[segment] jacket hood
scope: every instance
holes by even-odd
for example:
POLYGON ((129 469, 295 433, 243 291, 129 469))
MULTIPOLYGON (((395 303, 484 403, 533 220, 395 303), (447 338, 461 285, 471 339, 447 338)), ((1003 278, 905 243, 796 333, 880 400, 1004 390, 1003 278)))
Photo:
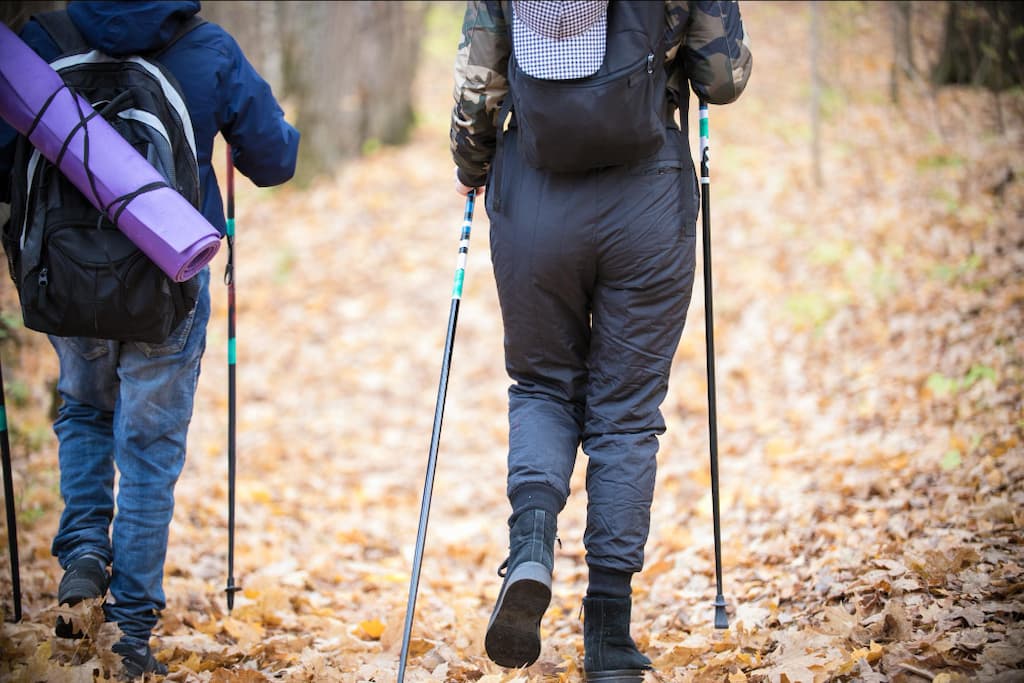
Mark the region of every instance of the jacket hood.
POLYGON ((200 2, 195 0, 140 1, 136 0, 119 0, 93 1, 79 0, 68 3, 68 14, 90 46, 112 56, 151 52, 161 49, 174 35, 179 25, 200 10, 200 2))

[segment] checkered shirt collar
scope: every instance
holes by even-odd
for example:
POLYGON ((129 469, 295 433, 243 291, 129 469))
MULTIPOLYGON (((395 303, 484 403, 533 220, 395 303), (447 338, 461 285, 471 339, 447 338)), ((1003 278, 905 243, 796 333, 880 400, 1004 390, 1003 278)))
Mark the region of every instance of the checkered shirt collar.
POLYGON ((513 0, 513 42, 515 57, 521 68, 528 76, 548 80, 563 80, 581 78, 594 74, 603 63, 606 43, 608 0, 513 0))

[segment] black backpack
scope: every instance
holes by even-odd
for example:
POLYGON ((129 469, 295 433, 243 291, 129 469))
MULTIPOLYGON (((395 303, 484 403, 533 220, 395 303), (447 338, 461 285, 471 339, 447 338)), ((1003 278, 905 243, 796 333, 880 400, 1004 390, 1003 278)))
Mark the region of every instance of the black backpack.
POLYGON ((532 77, 521 70, 516 58, 514 40, 508 70, 510 96, 505 105, 513 112, 518 130, 518 145, 526 161, 534 167, 559 172, 575 172, 639 161, 657 152, 664 143, 667 110, 666 97, 664 2, 627 2, 612 0, 608 6, 606 48, 604 62, 596 73, 588 77, 569 80, 545 80, 532 77))
MULTIPOLYGON (((19 293, 25 327, 61 337, 87 337, 155 343, 163 342, 195 306, 199 286, 196 278, 176 283, 117 228, 109 216, 96 209, 76 187, 23 136, 18 141, 11 177, 11 216, 2 238, 11 274, 19 293)), ((181 88, 167 69, 143 56, 111 57, 89 48, 64 10, 34 17, 57 45, 62 54, 51 63, 68 86, 91 103, 96 110, 197 209, 200 205, 200 187, 194 134, 181 88)), ((183 26, 164 49, 204 21, 195 16, 183 26)))

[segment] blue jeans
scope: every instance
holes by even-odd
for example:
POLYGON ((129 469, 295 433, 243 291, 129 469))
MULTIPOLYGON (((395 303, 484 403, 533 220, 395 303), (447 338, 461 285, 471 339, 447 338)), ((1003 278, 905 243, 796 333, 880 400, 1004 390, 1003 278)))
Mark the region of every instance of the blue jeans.
POLYGON ((210 311, 209 270, 200 272, 200 294, 193 312, 160 344, 81 338, 49 337, 59 357, 60 373, 57 387, 63 401, 53 428, 59 441, 60 487, 65 506, 51 550, 63 567, 85 554, 96 555, 112 566, 106 618, 117 623, 130 643, 146 644, 165 602, 162 579, 174 501, 174 488, 185 461, 186 434, 191 417, 210 311), (115 466, 120 475, 115 511, 115 466))

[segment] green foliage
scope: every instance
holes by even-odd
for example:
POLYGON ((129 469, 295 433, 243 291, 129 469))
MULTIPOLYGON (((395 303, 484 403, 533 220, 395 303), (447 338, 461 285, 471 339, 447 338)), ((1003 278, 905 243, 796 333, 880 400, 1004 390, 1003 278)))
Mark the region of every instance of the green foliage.
POLYGON ((4 377, 4 387, 6 399, 13 406, 17 408, 23 408, 27 406, 30 398, 30 392, 28 386, 22 381, 16 378, 4 377))
POLYGON ((948 471, 958 468, 962 463, 962 457, 960 451, 956 449, 952 449, 947 451, 940 464, 943 470, 948 471))
POLYGON ((898 289, 898 280, 895 272, 883 266, 877 266, 872 272, 870 284, 870 288, 874 296, 879 300, 883 300, 895 293, 898 289))
POLYGON ((454 58, 455 51, 461 37, 461 27, 466 3, 454 2, 436 2, 431 4, 426 16, 426 30, 423 42, 424 56, 434 58, 442 58, 450 60, 454 58))
POLYGON ((812 292, 802 292, 790 295, 786 300, 785 307, 791 318, 798 326, 813 328, 817 331, 834 316, 837 309, 837 304, 821 292, 814 291, 812 292))
MULTIPOLYGON (((8 425, 12 450, 18 452, 32 453, 40 451, 52 436, 52 426, 50 422, 38 423, 33 418, 27 423, 16 421, 8 425)), ((24 400, 24 408, 27 410, 31 408, 24 400)), ((9 412, 8 414, 9 422, 13 419, 9 412)))
POLYGON ((375 137, 371 137, 363 141, 361 151, 364 156, 369 156, 381 149, 382 145, 381 141, 375 137))
POLYGON ((27 508, 21 508, 18 512, 18 522, 27 525, 31 525, 40 519, 46 514, 47 510, 43 507, 39 505, 34 505, 33 507, 27 508))
POLYGON ((944 188, 936 188, 931 194, 932 198, 942 203, 947 213, 954 214, 958 212, 961 208, 960 199, 950 191, 944 188))
POLYGON ((832 241, 830 242, 820 242, 816 244, 811 253, 811 261, 816 264, 826 266, 838 264, 851 254, 851 246, 849 242, 845 241, 832 241))
POLYGON ((994 383, 996 380, 996 374, 993 368, 976 364, 971 367, 963 380, 962 388, 966 389, 972 386, 977 382, 983 380, 990 380, 994 383))
POLYGON ((938 169, 954 168, 958 169, 963 168, 966 162, 962 155, 956 154, 937 153, 920 158, 916 163, 918 170, 922 171, 938 169))
POLYGON ((0 339, 6 339, 11 337, 11 331, 23 328, 22 318, 18 312, 0 311, 0 339))
POLYGON ((956 379, 950 378, 940 373, 932 373, 926 381, 926 388, 932 392, 935 396, 943 397, 955 392, 958 387, 958 383, 956 379))
POLYGON ((445 131, 450 122, 452 100, 450 99, 454 80, 453 66, 456 52, 462 38, 461 28, 467 4, 460 2, 432 2, 425 13, 424 28, 422 32, 420 70, 430 70, 443 75, 443 79, 436 79, 430 82, 428 88, 423 88, 412 103, 412 126, 434 126, 445 131))
POLYGON ((836 2, 820 3, 829 36, 835 40, 856 40, 859 31, 863 30, 865 21, 868 15, 867 8, 870 3, 854 0, 844 0, 836 2))
POLYGON ((826 86, 821 89, 819 103, 821 115, 824 120, 829 120, 841 113, 847 108, 847 99, 842 90, 836 87, 826 86))
POLYGON ((948 283, 958 280, 964 276, 972 273, 978 269, 982 262, 979 254, 971 254, 962 262, 956 265, 942 264, 938 264, 933 267, 931 274, 933 278, 948 283))
POLYGON ((978 382, 988 380, 996 383, 997 375, 993 368, 980 364, 975 364, 960 378, 949 377, 937 372, 930 374, 924 386, 938 397, 943 397, 969 389, 978 382))

